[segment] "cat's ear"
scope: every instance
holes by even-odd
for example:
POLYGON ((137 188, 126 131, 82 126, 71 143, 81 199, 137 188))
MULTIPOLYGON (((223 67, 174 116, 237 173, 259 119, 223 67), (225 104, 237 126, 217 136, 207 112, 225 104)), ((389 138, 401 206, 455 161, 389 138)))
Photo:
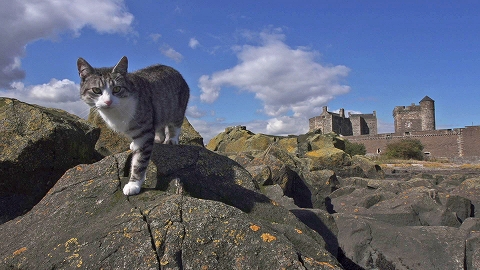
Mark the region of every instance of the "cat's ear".
POLYGON ((114 68, 113 67, 112 73, 119 73, 123 75, 127 73, 128 65, 128 60, 126 56, 123 56, 119 62, 118 62, 114 68))
POLYGON ((94 71, 93 67, 85 60, 83 58, 79 58, 77 61, 77 66, 80 78, 83 80, 93 73, 94 71))

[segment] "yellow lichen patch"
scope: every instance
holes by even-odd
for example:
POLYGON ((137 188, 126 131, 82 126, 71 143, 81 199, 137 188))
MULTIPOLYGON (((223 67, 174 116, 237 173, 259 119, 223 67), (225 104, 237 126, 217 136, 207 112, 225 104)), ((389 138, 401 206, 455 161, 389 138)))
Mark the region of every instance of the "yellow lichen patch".
POLYGON ((272 205, 276 206, 280 206, 279 205, 276 201, 272 200, 270 201, 272 205))
POLYGON ((79 268, 81 267, 83 263, 82 259, 79 254, 79 246, 78 248, 79 243, 77 238, 71 238, 64 244, 66 253, 73 253, 69 256, 65 258, 66 261, 70 262, 70 265, 79 268))
POLYGON ((91 180, 90 180, 83 184, 84 187, 91 185, 94 181, 93 179, 91 180))
POLYGON ((25 247, 23 247, 13 252, 13 255, 16 256, 26 251, 28 249, 25 247))
POLYGON ((304 260, 305 262, 310 264, 311 265, 319 265, 324 266, 334 269, 337 268, 329 263, 316 261, 312 258, 308 257, 304 257, 304 260))
POLYGON ((251 230, 255 232, 259 230, 260 228, 260 227, 254 224, 253 223, 250 227, 251 230))
POLYGON ((299 229, 295 228, 295 230, 298 234, 302 234, 303 232, 299 229))
POLYGON ((64 244, 65 248, 65 252, 71 252, 71 248, 76 246, 80 243, 78 243, 78 239, 76 238, 72 238, 70 239, 64 244))
POLYGON ((263 233, 261 236, 262 240, 265 242, 271 242, 277 239, 276 238, 276 237, 268 233, 263 233))
POLYGON ((132 237, 132 236, 127 230, 129 229, 125 228, 124 227, 123 234, 126 238, 127 238, 131 239, 132 237))
POLYGON ((83 168, 80 166, 76 166, 76 170, 79 171, 83 171, 83 168))
POLYGON ((160 265, 164 266, 170 263, 169 262, 167 259, 163 258, 160 260, 160 265))

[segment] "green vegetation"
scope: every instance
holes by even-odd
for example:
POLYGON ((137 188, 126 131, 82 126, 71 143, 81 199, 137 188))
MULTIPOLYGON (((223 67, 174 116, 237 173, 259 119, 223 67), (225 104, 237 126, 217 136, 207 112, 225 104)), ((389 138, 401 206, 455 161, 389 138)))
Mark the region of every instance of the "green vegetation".
POLYGON ((414 139, 404 139, 399 141, 388 144, 385 151, 384 150, 383 156, 387 158, 412 159, 419 160, 423 160, 423 147, 422 143, 418 140, 414 139))
POLYGON ((353 143, 347 140, 343 140, 345 141, 345 152, 351 156, 358 155, 365 155, 366 153, 366 149, 364 145, 365 144, 357 143, 353 143))

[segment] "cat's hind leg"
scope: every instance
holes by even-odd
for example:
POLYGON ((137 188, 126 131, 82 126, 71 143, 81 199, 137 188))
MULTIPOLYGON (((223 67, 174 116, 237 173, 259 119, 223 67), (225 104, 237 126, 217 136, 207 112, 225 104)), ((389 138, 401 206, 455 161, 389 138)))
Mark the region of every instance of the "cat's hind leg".
POLYGON ((179 144, 179 138, 181 131, 181 124, 180 126, 168 125, 168 134, 164 144, 170 144, 175 145, 179 144))

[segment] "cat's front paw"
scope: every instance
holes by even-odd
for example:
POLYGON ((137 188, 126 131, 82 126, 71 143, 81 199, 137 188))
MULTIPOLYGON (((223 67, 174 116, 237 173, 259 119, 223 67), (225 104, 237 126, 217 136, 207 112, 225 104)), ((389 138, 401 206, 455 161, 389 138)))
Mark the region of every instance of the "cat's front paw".
POLYGON ((123 191, 124 195, 130 196, 131 195, 135 195, 139 193, 141 189, 141 182, 129 182, 124 186, 123 191))
POLYGON ((165 140, 164 144, 171 145, 178 145, 179 143, 179 139, 177 138, 170 138, 166 140, 165 140))

